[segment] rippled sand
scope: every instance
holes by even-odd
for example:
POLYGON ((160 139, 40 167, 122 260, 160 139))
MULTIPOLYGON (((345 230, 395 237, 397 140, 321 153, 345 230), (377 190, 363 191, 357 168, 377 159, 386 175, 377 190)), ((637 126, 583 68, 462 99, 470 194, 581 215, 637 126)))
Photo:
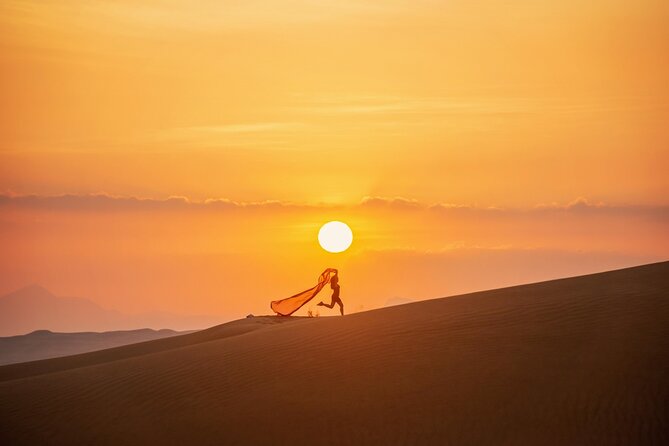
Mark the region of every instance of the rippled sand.
POLYGON ((570 444, 669 444, 669 262, 636 268, 408 304, 341 317, 317 318, 254 318, 237 321, 197 333, 74 356, 0 367, 0 444, 406 444, 570 444))

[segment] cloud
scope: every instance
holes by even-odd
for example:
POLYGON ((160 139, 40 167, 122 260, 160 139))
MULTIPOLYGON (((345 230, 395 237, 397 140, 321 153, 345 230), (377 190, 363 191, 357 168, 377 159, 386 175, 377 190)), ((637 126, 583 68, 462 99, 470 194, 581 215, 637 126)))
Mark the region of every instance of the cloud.
POLYGON ((160 200, 131 197, 120 197, 101 193, 81 195, 68 194, 48 196, 40 195, 0 195, 0 206, 24 208, 42 210, 60 210, 64 211, 93 209, 98 210, 130 210, 172 208, 186 208, 190 203, 186 197, 170 197, 160 200))
POLYGON ((577 209, 598 208, 607 207, 603 202, 593 203, 586 198, 582 197, 579 197, 574 200, 568 203, 564 204, 560 204, 555 202, 548 204, 539 204, 535 207, 538 209, 557 209, 566 210, 577 209))
POLYGON ((583 197, 578 198, 565 204, 554 203, 548 204, 539 204, 534 209, 535 212, 551 213, 563 213, 587 215, 587 214, 598 215, 612 215, 616 214, 623 215, 633 215, 658 218, 669 221, 669 205, 650 206, 646 205, 614 205, 601 202, 593 202, 583 197))
POLYGON ((581 197, 567 203, 540 204, 529 208, 507 208, 492 206, 481 206, 464 204, 444 203, 422 203, 412 199, 400 197, 364 197, 360 204, 362 208, 379 209, 395 209, 405 211, 421 211, 444 215, 456 215, 461 216, 468 215, 485 217, 554 218, 560 216, 580 216, 635 217, 649 219, 669 224, 669 205, 654 205, 656 206, 626 204, 622 205, 599 202, 593 202, 581 197))
POLYGON ((417 201, 417 200, 400 197, 395 197, 391 198, 370 196, 364 196, 360 203, 361 206, 370 207, 398 207, 407 208, 407 207, 420 209, 426 207, 417 201))
POLYGON ((595 203, 581 197, 564 204, 555 203, 543 204, 528 208, 484 207, 473 205, 446 203, 424 203, 411 198, 397 197, 367 196, 355 204, 308 204, 274 200, 262 201, 236 201, 225 198, 213 198, 200 201, 194 201, 184 196, 173 196, 162 199, 127 196, 117 196, 105 193, 87 194, 42 195, 32 194, 22 195, 8 193, 0 195, 0 208, 14 208, 56 211, 148 211, 171 210, 214 210, 218 211, 266 209, 283 210, 299 209, 306 210, 340 209, 345 210, 394 210, 406 212, 425 212, 438 215, 442 214, 504 216, 529 216, 582 215, 622 216, 651 218, 669 224, 669 205, 648 206, 640 205, 616 205, 599 202, 595 203))
POLYGON ((149 211, 172 210, 214 210, 263 209, 269 208, 274 209, 301 207, 288 202, 271 201, 251 202, 238 202, 223 198, 200 201, 193 201, 183 196, 174 196, 163 199, 145 198, 118 196, 102 193, 96 194, 34 195, 18 195, 8 194, 0 195, 0 208, 9 207, 25 209, 55 211, 149 211))

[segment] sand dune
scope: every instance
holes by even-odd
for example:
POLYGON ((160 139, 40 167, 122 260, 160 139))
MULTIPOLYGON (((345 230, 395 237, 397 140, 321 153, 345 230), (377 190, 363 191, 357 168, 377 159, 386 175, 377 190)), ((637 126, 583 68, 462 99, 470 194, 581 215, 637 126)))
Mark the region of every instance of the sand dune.
POLYGON ((669 262, 635 268, 396 306, 342 317, 322 318, 256 318, 230 323, 197 333, 70 357, 0 367, 0 439, 2 444, 388 444, 668 444, 669 438, 669 262))

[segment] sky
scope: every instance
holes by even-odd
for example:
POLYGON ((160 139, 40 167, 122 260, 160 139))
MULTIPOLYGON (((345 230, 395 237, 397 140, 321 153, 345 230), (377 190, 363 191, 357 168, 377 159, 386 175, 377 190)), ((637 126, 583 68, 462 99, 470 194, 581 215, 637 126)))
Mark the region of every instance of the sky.
POLYGON ((669 259, 669 58, 669 3, 655 0, 578 2, 496 1, 212 1, 5 1, 0 4, 0 239, 0 294, 37 282, 58 294, 86 297, 106 307, 130 312, 152 310, 215 314, 225 318, 267 313, 269 301, 309 288, 326 266, 341 267, 342 297, 351 311, 377 308, 396 298, 416 300, 669 259), (327 254, 315 242, 319 226, 331 219, 346 221, 354 231, 354 244, 343 254, 327 254))

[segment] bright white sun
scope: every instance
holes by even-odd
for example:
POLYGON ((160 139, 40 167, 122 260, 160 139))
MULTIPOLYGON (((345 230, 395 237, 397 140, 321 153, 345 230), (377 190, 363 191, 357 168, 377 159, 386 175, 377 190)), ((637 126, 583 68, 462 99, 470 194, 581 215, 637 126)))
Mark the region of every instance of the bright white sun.
POLYGON ((353 234, 349 226, 342 222, 338 221, 330 221, 321 227, 318 234, 318 239, 322 248, 329 252, 334 253, 342 252, 349 248, 353 239, 353 234))

